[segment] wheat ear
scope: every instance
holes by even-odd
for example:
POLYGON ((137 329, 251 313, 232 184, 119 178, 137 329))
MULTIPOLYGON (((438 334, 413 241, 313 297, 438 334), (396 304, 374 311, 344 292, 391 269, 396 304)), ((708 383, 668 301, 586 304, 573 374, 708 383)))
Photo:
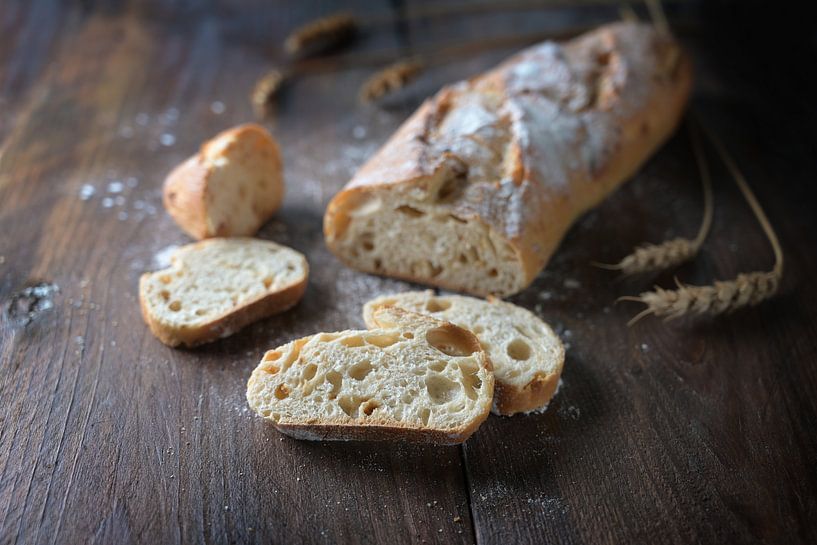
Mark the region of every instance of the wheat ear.
POLYGON ((268 117, 272 112, 274 104, 274 99, 284 85, 291 76, 289 71, 276 69, 269 72, 259 78, 254 86, 250 96, 250 100, 256 115, 260 118, 268 117))
POLYGON ((350 13, 336 13, 307 23, 293 30, 284 41, 284 48, 289 55, 293 56, 322 51, 341 45, 354 35, 358 26, 357 20, 350 13))
POLYGON ((733 311, 746 306, 753 306, 771 297, 777 292, 783 272, 784 258, 777 235, 748 183, 733 159, 719 139, 703 125, 699 123, 729 171, 764 231, 772 247, 775 257, 775 265, 771 271, 759 271, 739 274, 735 279, 724 281, 716 281, 713 285, 703 286, 682 285, 676 278, 677 290, 667 290, 657 287, 652 292, 645 292, 636 297, 622 297, 618 300, 641 302, 646 305, 645 309, 627 323, 633 325, 645 316, 652 315, 663 317, 667 320, 677 318, 690 313, 716 315, 733 311))
POLYGON ((426 65, 418 58, 414 57, 398 61, 375 73, 362 85, 359 94, 361 102, 369 102, 377 100, 406 86, 410 82, 420 75, 426 65))
POLYGON ((710 173, 699 135, 691 123, 688 123, 689 133, 696 161, 700 175, 704 198, 704 211, 702 221, 695 239, 677 238, 658 244, 646 244, 639 247, 619 262, 615 264, 593 263, 598 267, 610 270, 619 270, 625 275, 660 271, 676 266, 690 259, 696 255, 709 232, 711 225, 713 213, 713 200, 710 173))

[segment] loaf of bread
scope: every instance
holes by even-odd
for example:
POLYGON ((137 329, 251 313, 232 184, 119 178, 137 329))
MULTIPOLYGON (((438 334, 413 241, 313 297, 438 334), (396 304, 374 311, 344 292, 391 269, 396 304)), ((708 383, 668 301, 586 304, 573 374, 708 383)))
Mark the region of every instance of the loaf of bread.
POLYGON ((646 25, 616 22, 561 44, 547 42, 523 51, 484 75, 447 87, 425 102, 330 202, 323 221, 327 245, 344 263, 360 270, 481 295, 510 295, 527 287, 546 264, 572 222, 628 178, 669 137, 680 120, 691 88, 691 63, 671 38, 646 25))
POLYGON ((492 411, 497 414, 506 415, 540 410, 546 407, 557 389, 564 362, 565 352, 561 341, 549 326, 528 310, 492 297, 487 300, 455 295, 435 295, 432 290, 401 293, 379 297, 366 303, 363 310, 366 327, 374 328, 380 325, 375 318, 377 310, 390 306, 417 313, 427 314, 437 319, 451 322, 474 333, 493 364, 495 379, 494 401, 492 411))
POLYGON ((171 257, 170 268, 142 274, 139 285, 139 297, 143 317, 152 332, 164 343, 171 346, 183 345, 194 346, 228 336, 245 326, 262 318, 281 312, 293 306, 301 299, 307 285, 308 265, 303 255, 296 251, 272 242, 248 238, 215 238, 187 245, 178 249, 171 257))
POLYGON ((266 353, 248 381, 247 397, 249 404, 256 413, 270 420, 279 431, 300 439, 319 440, 401 440, 442 444, 455 444, 465 441, 489 415, 494 384, 490 361, 473 334, 450 323, 393 308, 382 308, 373 312, 381 327, 367 331, 345 331, 334 333, 321 333, 294 341, 266 353))
POLYGON ((254 124, 245 124, 223 132, 201 146, 200 151, 172 171, 165 181, 163 199, 165 208, 183 230, 195 239, 232 236, 252 236, 265 223, 280 206, 284 192, 281 158, 278 145, 264 128, 254 124))

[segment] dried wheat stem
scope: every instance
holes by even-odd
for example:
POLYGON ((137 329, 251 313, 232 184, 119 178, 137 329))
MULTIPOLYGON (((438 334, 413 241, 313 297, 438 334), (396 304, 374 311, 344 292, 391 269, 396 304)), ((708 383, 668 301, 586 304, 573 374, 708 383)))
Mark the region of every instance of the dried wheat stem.
POLYGON ((420 59, 415 57, 398 61, 377 72, 368 79, 361 87, 359 97, 362 102, 370 102, 381 98, 402 88, 418 76, 423 70, 425 65, 420 59))
POLYGON ((764 231, 773 249, 775 257, 775 265, 771 271, 759 271, 739 274, 735 279, 727 281, 716 281, 712 286, 694 286, 682 284, 676 278, 677 290, 667 290, 657 287, 652 292, 645 292, 636 297, 623 297, 618 300, 641 302, 647 306, 627 324, 632 325, 649 314, 663 317, 668 320, 677 318, 687 314, 707 314, 716 315, 755 305, 771 297, 777 292, 783 272, 784 257, 777 236, 760 204, 734 161, 718 138, 699 123, 720 155, 764 231))
POLYGON ((671 35, 671 33, 667 18, 660 0, 645 0, 646 5, 650 15, 651 20, 658 31, 666 35, 671 35))
POLYGON ((350 39, 357 30, 358 23, 354 16, 348 13, 336 13, 310 22, 297 28, 290 33, 285 40, 284 47, 287 53, 291 56, 322 51, 338 46, 350 39))
POLYGON ((625 275, 660 271, 679 265, 695 256, 710 230, 713 213, 713 200, 710 174, 705 155, 702 148, 699 135, 692 125, 688 124, 690 137, 700 175, 704 197, 704 211, 702 221, 697 234, 694 240, 680 237, 657 244, 646 244, 639 247, 616 264, 593 263, 598 267, 610 270, 619 270, 625 275))

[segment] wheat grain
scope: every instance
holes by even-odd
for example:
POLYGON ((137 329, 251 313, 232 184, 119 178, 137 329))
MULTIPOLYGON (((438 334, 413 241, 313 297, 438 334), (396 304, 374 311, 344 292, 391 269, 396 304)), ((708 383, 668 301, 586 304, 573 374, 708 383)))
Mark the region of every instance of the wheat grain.
POLYGON ((297 28, 288 35, 284 43, 284 47, 287 53, 292 56, 323 51, 342 45, 354 35, 357 29, 357 20, 349 13, 338 13, 309 22, 297 28))
POLYGON ((257 80, 250 97, 251 103, 256 114, 260 118, 268 117, 271 113, 274 102, 276 96, 290 76, 288 72, 276 69, 269 72, 257 80))
POLYGON ((678 265, 690 259, 696 255, 707 235, 711 226, 713 211, 713 202, 710 173, 699 135, 692 125, 688 123, 690 137, 701 180, 704 197, 704 211, 702 221, 695 239, 677 238, 657 244, 645 244, 639 247, 632 253, 615 264, 593 263, 598 267, 610 270, 619 270, 625 275, 661 271, 678 265))
POLYGON ((424 68, 424 63, 420 60, 416 58, 411 58, 396 62, 379 71, 370 77, 361 87, 359 97, 362 102, 369 102, 377 100, 404 87, 418 76, 424 68))
POLYGON ((739 274, 735 279, 727 281, 717 281, 712 285, 697 286, 682 284, 676 279, 677 289, 667 290, 656 286, 654 291, 645 292, 636 297, 626 296, 618 299, 643 303, 648 307, 628 322, 629 327, 650 314, 670 320, 689 314, 708 314, 713 316, 733 311, 748 306, 753 306, 773 296, 777 291, 781 276, 779 270, 744 273, 739 274))

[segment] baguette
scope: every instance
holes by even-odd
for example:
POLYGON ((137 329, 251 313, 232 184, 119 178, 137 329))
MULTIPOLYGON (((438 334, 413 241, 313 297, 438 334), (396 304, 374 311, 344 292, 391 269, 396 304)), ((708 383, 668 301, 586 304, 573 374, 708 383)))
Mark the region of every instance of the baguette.
POLYGON ((645 25, 633 23, 608 24, 562 45, 548 42, 527 49, 484 75, 447 87, 425 102, 329 203, 323 220, 326 245, 346 264, 357 269, 478 295, 511 295, 527 287, 547 263, 569 226, 585 211, 598 203, 631 175, 671 134, 680 120, 691 88, 691 63, 671 38, 645 25))
POLYGON ((300 300, 307 286, 308 264, 303 255, 289 248, 271 242, 248 238, 216 238, 186 245, 175 251, 168 269, 142 274, 139 284, 139 298, 143 317, 153 334, 161 341, 170 346, 194 346, 228 336, 254 321, 287 310, 300 300))
POLYGON ((473 334, 450 323, 393 308, 382 308, 374 312, 382 327, 367 331, 345 331, 334 333, 322 333, 294 341, 266 353, 248 381, 247 398, 250 406, 259 415, 270 420, 279 431, 298 439, 319 440, 400 440, 441 444, 456 444, 465 441, 488 416, 493 394, 494 380, 490 361, 473 334))
POLYGON ((435 295, 433 291, 427 290, 379 297, 366 303, 363 310, 365 324, 371 328, 380 326, 375 317, 378 309, 390 306, 414 312, 427 314, 437 319, 448 321, 473 332, 492 361, 495 377, 495 387, 492 413, 509 416, 518 413, 536 411, 546 408, 557 388, 564 364, 565 352, 562 342, 549 326, 528 310, 492 297, 488 301, 459 295, 441 296, 435 295))
POLYGON ((201 146, 200 151, 172 171, 165 181, 163 195, 164 206, 182 230, 195 239, 232 236, 250 236, 255 234, 280 206, 284 192, 281 157, 277 143, 265 129, 255 124, 245 124, 223 132, 201 146))

